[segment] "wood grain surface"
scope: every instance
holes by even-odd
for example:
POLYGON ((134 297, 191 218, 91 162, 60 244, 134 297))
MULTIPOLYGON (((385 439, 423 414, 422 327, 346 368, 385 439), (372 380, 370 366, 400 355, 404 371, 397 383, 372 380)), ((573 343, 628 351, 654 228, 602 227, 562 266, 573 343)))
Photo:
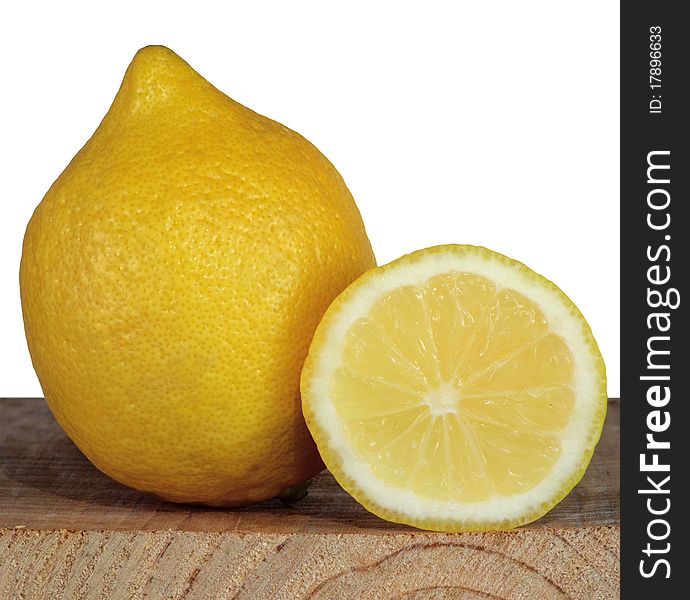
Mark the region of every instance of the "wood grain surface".
POLYGON ((236 511, 171 504, 121 486, 95 469, 61 431, 41 399, 0 399, 0 599, 150 599, 283 598, 528 599, 554 598, 611 599, 619 597, 619 401, 610 401, 605 431, 585 478, 561 504, 536 523, 510 532, 451 534, 425 532, 380 520, 363 509, 337 485, 328 472, 315 478, 307 497, 288 507, 275 500, 236 511))

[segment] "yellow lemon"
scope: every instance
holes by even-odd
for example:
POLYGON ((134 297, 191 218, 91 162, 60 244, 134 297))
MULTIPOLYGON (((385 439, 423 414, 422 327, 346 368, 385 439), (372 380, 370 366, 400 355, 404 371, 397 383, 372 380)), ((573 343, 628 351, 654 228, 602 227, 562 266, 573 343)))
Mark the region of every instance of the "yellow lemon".
POLYGON ((317 149, 297 133, 242 106, 217 90, 168 48, 153 46, 140 49, 129 67, 114 102, 95 133, 58 178, 32 216, 24 238, 20 280, 25 330, 32 359, 51 411, 76 444, 98 468, 124 484, 173 500, 218 505, 241 505, 280 495, 311 477, 323 467, 300 412, 299 377, 312 335, 328 304, 347 284, 376 263, 357 208, 339 173, 317 149))
POLYGON ((470 246, 441 246, 417 252, 362 275, 334 301, 316 331, 302 375, 303 410, 324 461, 341 485, 365 507, 384 518, 422 528, 449 531, 504 529, 530 522, 551 509, 581 479, 601 433, 607 402, 604 364, 591 331, 580 312, 560 289, 522 264, 487 249, 470 246))

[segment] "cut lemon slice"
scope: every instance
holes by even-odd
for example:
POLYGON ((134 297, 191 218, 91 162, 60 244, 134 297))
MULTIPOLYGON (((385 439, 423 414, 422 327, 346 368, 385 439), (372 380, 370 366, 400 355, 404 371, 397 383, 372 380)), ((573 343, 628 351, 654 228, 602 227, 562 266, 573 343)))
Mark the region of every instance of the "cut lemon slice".
POLYGON ((484 248, 471 246, 441 246, 419 251, 368 272, 348 287, 331 305, 316 331, 302 375, 302 399, 305 418, 326 465, 341 485, 365 507, 385 519, 427 529, 446 531, 508 529, 537 519, 565 497, 583 475, 601 433, 606 409, 605 366, 588 324, 567 296, 555 285, 518 262, 484 248))

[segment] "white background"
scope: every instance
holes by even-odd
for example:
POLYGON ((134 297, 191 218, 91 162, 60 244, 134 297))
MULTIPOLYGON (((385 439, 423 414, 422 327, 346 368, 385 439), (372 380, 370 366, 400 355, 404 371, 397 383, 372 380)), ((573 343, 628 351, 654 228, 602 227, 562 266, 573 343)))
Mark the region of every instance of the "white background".
POLYGON ((591 325, 607 363, 610 395, 619 395, 619 61, 618 1, 585 0, 575 4, 549 1, 497 2, 203 2, 5 2, 0 19, 1 92, 0 97, 0 182, 0 396, 41 396, 24 340, 18 288, 18 267, 25 224, 51 183, 90 136, 109 107, 127 65, 138 48, 151 43, 167 44, 214 84, 236 100, 300 132, 325 153, 343 175, 360 208, 379 264, 425 246, 454 242, 483 245, 517 258, 557 283, 581 309, 591 325))

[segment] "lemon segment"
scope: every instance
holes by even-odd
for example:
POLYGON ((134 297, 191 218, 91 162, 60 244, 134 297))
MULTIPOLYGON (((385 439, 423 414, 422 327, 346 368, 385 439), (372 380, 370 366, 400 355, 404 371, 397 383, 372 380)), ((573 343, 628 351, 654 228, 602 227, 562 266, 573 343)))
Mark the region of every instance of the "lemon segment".
POLYGON ((383 517, 421 527, 444 530, 491 529, 515 526, 539 517, 565 495, 583 474, 601 430, 606 404, 604 365, 588 326, 576 308, 558 288, 521 264, 486 249, 468 246, 443 246, 415 253, 361 276, 334 302, 317 330, 302 377, 303 410, 322 457, 340 483, 366 507, 383 517))

